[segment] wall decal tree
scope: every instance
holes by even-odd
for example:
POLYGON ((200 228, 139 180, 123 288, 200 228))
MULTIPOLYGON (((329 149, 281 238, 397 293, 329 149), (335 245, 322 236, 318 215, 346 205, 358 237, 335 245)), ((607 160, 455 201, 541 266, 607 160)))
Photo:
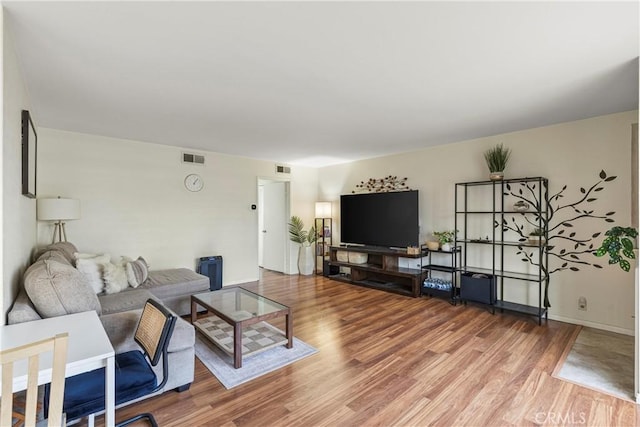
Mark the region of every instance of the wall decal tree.
MULTIPOLYGON (((609 176, 602 169, 599 175, 599 180, 588 188, 581 187, 579 197, 573 202, 564 202, 567 185, 563 186, 561 190, 549 197, 545 182, 543 201, 539 199, 535 183, 524 182, 514 186, 507 184, 504 195, 513 197, 531 205, 535 211, 543 211, 546 205, 548 212, 548 216, 536 214, 527 216, 523 213, 516 217, 512 217, 510 222, 503 218, 502 225, 503 232, 511 231, 519 236, 518 242, 527 242, 525 225, 542 228, 545 234, 547 245, 542 248, 549 256, 551 260, 555 260, 556 266, 542 265, 536 260, 538 249, 533 250, 529 247, 519 246, 517 254, 522 256, 522 261, 541 268, 545 280, 544 305, 547 309, 551 306, 548 297, 548 289, 550 282, 550 275, 563 270, 579 271, 581 266, 603 267, 585 258, 584 255, 595 255, 593 240, 601 235, 601 231, 584 237, 573 230, 576 223, 588 219, 601 220, 608 223, 614 222, 612 216, 616 213, 612 211, 602 214, 596 213, 595 209, 590 209, 590 205, 597 200, 597 194, 605 189, 606 184, 616 179, 616 176, 609 176), (560 219, 567 211, 568 218, 560 219)), ((496 222, 496 227, 501 225, 496 222)))

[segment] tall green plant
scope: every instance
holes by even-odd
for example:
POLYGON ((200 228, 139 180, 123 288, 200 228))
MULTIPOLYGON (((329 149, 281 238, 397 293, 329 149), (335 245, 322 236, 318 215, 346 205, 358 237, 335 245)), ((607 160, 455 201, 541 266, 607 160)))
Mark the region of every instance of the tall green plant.
POLYGON ((491 173, 502 172, 505 170, 506 166, 511 154, 511 150, 508 148, 504 148, 502 144, 499 144, 494 147, 489 149, 484 152, 484 157, 486 161, 488 167, 491 173))
POLYGON ((289 236, 291 241, 298 243, 304 246, 307 246, 317 241, 317 234, 315 228, 311 227, 308 232, 304 230, 304 224, 302 220, 297 216, 291 216, 291 222, 288 224, 289 228, 289 236))

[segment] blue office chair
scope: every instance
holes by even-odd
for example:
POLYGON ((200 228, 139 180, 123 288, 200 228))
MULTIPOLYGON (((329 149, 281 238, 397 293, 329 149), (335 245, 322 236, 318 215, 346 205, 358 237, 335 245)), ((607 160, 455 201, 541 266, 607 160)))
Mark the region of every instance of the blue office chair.
MULTIPOLYGON (((115 355, 115 392, 116 406, 158 391, 166 384, 168 377, 167 349, 177 317, 173 315, 163 306, 150 298, 145 304, 134 338, 143 351, 136 350, 115 355), (152 367, 157 365, 161 357, 163 364, 163 378, 159 385, 152 367)), ((63 409, 68 421, 95 414, 105 410, 105 379, 104 368, 66 378, 63 409)), ((157 427, 157 423, 151 413, 144 413, 118 423, 117 426, 125 426, 140 419, 147 419, 152 426, 157 427)), ((45 390, 45 398, 49 391, 47 386, 45 390)), ((44 407, 46 417, 49 408, 44 407)))

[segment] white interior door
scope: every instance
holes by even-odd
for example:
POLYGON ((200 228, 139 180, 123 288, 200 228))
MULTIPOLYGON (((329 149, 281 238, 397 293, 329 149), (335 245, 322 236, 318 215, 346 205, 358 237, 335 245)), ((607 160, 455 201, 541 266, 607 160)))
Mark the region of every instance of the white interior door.
POLYGON ((287 240, 286 195, 286 183, 282 182, 265 182, 263 186, 263 226, 260 231, 262 235, 262 267, 271 270, 281 272, 285 272, 285 254, 287 240))
POLYGON ((258 263, 259 267, 263 267, 264 236, 263 229, 264 231, 264 185, 260 184, 258 187, 258 231, 259 229, 258 238, 258 263))

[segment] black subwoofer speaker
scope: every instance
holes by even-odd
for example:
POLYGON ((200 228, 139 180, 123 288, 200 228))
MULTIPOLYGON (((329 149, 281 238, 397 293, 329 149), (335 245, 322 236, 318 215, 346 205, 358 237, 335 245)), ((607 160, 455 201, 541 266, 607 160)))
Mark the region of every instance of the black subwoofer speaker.
POLYGON ((337 266, 330 265, 330 263, 328 260, 324 260, 323 265, 323 276, 328 277, 332 275, 335 275, 339 273, 339 267, 337 266))

